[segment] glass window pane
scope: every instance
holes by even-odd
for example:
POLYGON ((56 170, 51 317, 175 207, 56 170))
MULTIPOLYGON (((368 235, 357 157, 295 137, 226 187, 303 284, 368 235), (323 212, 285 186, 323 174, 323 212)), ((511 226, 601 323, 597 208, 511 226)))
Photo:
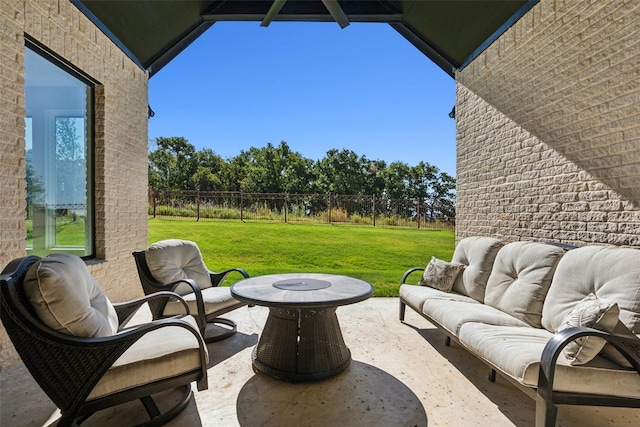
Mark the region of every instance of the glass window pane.
POLYGON ((93 255, 93 211, 92 166, 91 155, 92 151, 91 124, 92 87, 49 59, 27 48, 25 58, 25 88, 27 115, 25 122, 25 133, 27 169, 27 253, 43 256, 55 252, 65 252, 87 257, 93 255))

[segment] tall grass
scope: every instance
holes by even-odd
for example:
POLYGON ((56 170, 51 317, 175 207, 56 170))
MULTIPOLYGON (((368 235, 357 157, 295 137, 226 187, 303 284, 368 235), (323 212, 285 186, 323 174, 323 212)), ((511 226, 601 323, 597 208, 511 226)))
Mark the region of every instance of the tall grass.
MULTIPOLYGON (((280 273, 303 272, 339 274, 359 278, 375 285, 375 296, 398 296, 400 277, 409 267, 426 266, 432 256, 450 261, 454 248, 454 232, 446 230, 403 229, 354 226, 290 223, 206 221, 198 222, 155 218, 149 220, 149 242, 170 238, 191 240, 197 243, 203 255, 204 261, 211 270, 218 271, 233 267, 242 267, 252 276, 280 273)), ((240 279, 240 275, 230 275, 228 283, 240 279)), ((420 276, 417 272, 411 281, 415 283, 420 276)))

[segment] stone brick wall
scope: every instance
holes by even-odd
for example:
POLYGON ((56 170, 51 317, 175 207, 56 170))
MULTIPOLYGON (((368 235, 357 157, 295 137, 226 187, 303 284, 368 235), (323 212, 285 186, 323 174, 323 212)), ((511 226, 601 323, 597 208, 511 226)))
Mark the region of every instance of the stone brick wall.
POLYGON ((457 73, 457 239, 477 235, 495 236, 509 242, 520 239, 558 241, 579 244, 598 243, 640 247, 640 61, 640 1, 614 1, 542 0, 467 67, 457 73))
MULTIPOLYGON (((52 51, 98 82, 95 92, 95 185, 96 207, 96 259, 88 262, 89 269, 112 301, 122 301, 142 294, 131 252, 147 246, 147 73, 141 70, 76 8, 67 0, 0 0, 0 133, 0 269, 12 259, 25 255, 25 210, 26 204, 24 120, 25 116, 24 73, 25 34, 52 51)), ((0 369, 10 366, 19 360, 4 330, 0 328, 0 369)))

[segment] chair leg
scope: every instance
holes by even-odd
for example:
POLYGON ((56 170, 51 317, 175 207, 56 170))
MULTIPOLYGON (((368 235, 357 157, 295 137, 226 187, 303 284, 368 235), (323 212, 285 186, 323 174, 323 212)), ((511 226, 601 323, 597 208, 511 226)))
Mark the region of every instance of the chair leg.
POLYGON ((157 406, 151 397, 152 396, 146 396, 140 399, 140 400, 149 415, 150 418, 153 419, 159 416, 160 412, 157 406))
POLYGON ((491 382, 495 382, 496 380, 496 371, 493 369, 491 369, 489 375, 489 381, 491 382))
POLYGON ((406 304, 404 303, 402 299, 400 299, 399 302, 399 320, 404 322, 406 309, 406 304))
POLYGON ((535 427, 555 427, 556 423, 557 413, 557 407, 551 402, 546 401, 544 398, 538 395, 536 398, 536 406, 535 427))
POLYGON ((162 426, 179 415, 187 406, 193 398, 193 394, 190 383, 181 387, 184 391, 182 399, 175 405, 164 413, 160 413, 153 399, 149 396, 140 399, 148 413, 151 419, 135 427, 158 427, 162 426))
POLYGON ((215 334, 206 334, 206 327, 202 334, 206 343, 217 342, 228 338, 233 335, 237 332, 237 324, 233 321, 229 319, 225 318, 218 317, 208 323, 210 324, 218 324, 226 326, 218 329, 224 329, 224 332, 215 334))
POLYGON ((451 340, 450 336, 447 335, 445 338, 445 346, 449 347, 451 344, 451 340))

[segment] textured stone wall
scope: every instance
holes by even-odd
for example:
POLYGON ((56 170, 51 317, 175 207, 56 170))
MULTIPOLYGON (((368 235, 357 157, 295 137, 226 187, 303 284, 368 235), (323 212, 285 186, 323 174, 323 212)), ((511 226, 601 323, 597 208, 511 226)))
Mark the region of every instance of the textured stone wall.
MULTIPOLYGON (((0 269, 12 259, 25 255, 25 210, 26 204, 24 120, 25 116, 24 73, 25 35, 40 43, 99 83, 95 91, 95 143, 96 259, 88 262, 91 272, 112 301, 126 300, 142 294, 131 252, 147 245, 147 76, 77 9, 67 0, 0 0, 0 147, 0 269)), ((0 328, 0 369, 9 366, 19 360, 4 330, 0 328)))
POLYGON ((579 244, 598 243, 640 247, 640 2, 616 0, 580 1, 542 0, 467 67, 457 73, 457 239, 477 235, 495 236, 509 242, 520 239, 558 241, 579 244))

